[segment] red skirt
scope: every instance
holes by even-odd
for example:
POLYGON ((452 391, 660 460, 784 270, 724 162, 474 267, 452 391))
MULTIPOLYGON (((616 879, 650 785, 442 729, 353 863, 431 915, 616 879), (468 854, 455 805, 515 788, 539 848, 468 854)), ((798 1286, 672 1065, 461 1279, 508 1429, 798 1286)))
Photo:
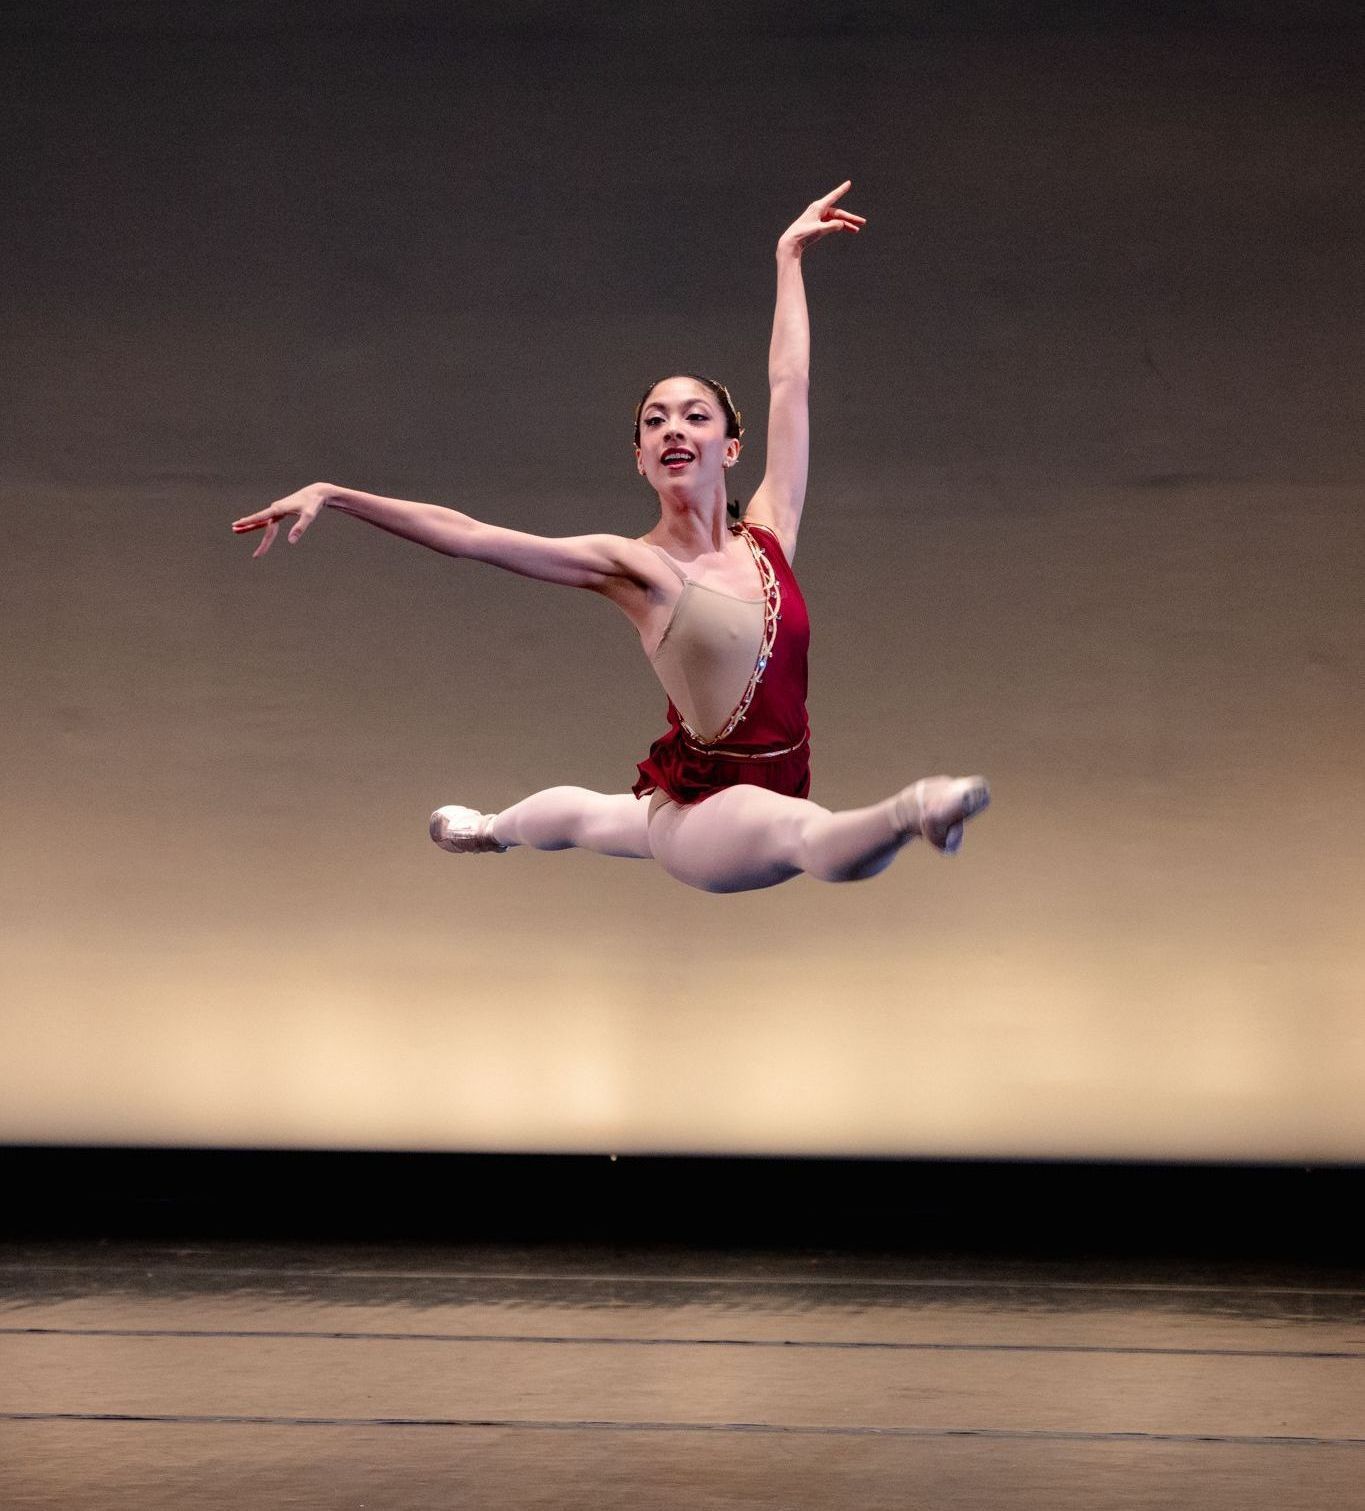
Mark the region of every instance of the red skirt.
POLYGON ((657 789, 679 805, 692 804, 725 789, 740 785, 753 785, 791 797, 807 798, 810 790, 809 736, 804 737, 798 747, 770 756, 757 751, 729 757, 694 745, 680 727, 674 726, 653 744, 646 759, 637 765, 639 776, 632 790, 636 796, 643 796, 657 789))

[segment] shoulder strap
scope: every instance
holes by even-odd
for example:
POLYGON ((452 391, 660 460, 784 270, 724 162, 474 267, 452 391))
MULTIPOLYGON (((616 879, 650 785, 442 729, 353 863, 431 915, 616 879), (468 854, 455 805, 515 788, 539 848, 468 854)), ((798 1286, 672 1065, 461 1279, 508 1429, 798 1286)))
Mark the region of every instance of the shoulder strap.
POLYGON ((673 571, 683 583, 687 584, 690 580, 680 565, 661 547, 653 543, 647 543, 673 571))

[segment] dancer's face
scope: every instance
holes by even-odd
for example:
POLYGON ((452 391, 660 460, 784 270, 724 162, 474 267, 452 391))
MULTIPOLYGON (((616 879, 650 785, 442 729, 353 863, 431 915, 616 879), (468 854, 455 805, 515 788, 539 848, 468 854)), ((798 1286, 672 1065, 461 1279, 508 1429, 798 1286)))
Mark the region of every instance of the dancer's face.
POLYGON ((651 390, 640 414, 640 442, 636 450, 638 469, 659 492, 667 489, 705 496, 718 489, 724 495, 726 470, 739 457, 740 439, 726 436, 726 415, 719 399, 710 389, 690 377, 664 379, 651 390), (689 459, 669 464, 663 460, 673 452, 687 452, 689 459))

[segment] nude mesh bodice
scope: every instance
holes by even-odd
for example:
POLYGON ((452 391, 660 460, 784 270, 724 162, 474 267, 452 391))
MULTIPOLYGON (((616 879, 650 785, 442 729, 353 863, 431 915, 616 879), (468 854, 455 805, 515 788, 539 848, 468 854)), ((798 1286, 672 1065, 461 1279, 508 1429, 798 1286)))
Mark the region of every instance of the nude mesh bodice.
POLYGON ((652 547, 683 582, 682 592, 651 658, 653 668, 689 733, 702 743, 713 743, 737 728, 762 673, 772 641, 777 607, 771 569, 747 531, 742 531, 754 554, 765 590, 763 597, 741 598, 690 579, 682 567, 658 546, 652 547))

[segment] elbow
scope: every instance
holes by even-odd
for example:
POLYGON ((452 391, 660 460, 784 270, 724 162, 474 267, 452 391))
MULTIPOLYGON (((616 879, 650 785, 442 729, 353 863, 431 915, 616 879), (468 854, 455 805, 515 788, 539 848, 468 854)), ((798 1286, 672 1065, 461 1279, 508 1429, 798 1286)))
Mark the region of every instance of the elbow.
POLYGON ((454 511, 443 511, 448 517, 440 521, 442 544, 440 548, 447 554, 455 557, 487 561, 491 560, 496 548, 493 529, 483 522, 459 514, 454 511))
POLYGON ((808 368, 783 367, 770 370, 769 377, 770 389, 786 388, 802 390, 809 390, 809 375, 808 368))

